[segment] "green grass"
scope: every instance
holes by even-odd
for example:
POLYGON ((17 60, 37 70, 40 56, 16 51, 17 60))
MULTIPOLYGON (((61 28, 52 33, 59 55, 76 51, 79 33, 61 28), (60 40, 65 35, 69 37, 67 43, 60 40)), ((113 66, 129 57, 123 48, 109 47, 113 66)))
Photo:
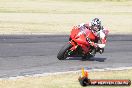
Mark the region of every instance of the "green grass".
POLYGON ((117 0, 113 1, 101 0, 101 2, 97 1, 97 2, 86 0, 76 0, 78 1, 72 0, 0 0, 0 33, 3 34, 27 34, 40 33, 38 34, 45 33, 62 33, 69 34, 72 27, 81 23, 85 23, 89 21, 95 17, 99 17, 102 21, 104 26, 108 27, 110 29, 110 33, 118 34, 119 33, 132 33, 131 27, 132 21, 131 22, 132 16, 132 1, 124 0, 120 2, 117 2, 117 0))
MULTIPOLYGON (((51 75, 47 76, 35 77, 29 77, 14 79, 11 80, 9 79, 0 80, 0 88, 85 88, 83 87, 79 84, 78 79, 81 73, 77 72, 78 73, 70 73, 51 75)), ((109 71, 97 72, 95 71, 89 72, 89 78, 92 79, 128 79, 132 80, 132 70, 124 70, 120 71, 109 71)), ((107 87, 102 86, 88 87, 90 86, 86 87, 87 88, 131 88, 132 86, 122 86, 124 87, 120 86, 107 86, 107 87)))

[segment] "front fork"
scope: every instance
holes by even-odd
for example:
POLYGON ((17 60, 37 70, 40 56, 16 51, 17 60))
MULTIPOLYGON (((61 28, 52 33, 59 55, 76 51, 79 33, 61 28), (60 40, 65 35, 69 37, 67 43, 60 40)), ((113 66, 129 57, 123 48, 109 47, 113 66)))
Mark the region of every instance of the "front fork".
POLYGON ((72 48, 69 50, 68 55, 72 55, 77 48, 79 46, 72 40, 68 42, 72 45, 72 48))
MULTIPOLYGON (((77 43, 72 40, 68 42, 72 45, 72 47, 68 53, 68 55, 76 54, 75 55, 83 55, 83 54, 86 55, 88 53, 84 51, 81 47, 79 48, 79 45, 77 45, 77 43), (81 48, 81 49, 80 48, 81 48)), ((85 50, 88 51, 86 47, 85 50)))

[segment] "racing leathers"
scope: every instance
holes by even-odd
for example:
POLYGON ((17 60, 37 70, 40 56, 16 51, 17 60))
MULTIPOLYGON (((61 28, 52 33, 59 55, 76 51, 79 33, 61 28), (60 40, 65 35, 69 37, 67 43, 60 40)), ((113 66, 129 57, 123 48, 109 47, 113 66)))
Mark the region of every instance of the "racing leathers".
POLYGON ((80 28, 80 34, 79 32, 78 36, 82 34, 85 34, 86 32, 86 30, 91 30, 96 37, 97 37, 97 41, 95 42, 87 40, 90 44, 90 45, 94 47, 93 51, 94 49, 94 53, 98 52, 102 54, 104 52, 104 48, 106 44, 108 31, 109 30, 105 29, 102 25, 101 28, 100 27, 99 31, 93 31, 90 23, 84 24, 86 23, 81 23, 83 24, 78 25, 79 30, 80 28), (99 42, 100 40, 100 44, 99 42))

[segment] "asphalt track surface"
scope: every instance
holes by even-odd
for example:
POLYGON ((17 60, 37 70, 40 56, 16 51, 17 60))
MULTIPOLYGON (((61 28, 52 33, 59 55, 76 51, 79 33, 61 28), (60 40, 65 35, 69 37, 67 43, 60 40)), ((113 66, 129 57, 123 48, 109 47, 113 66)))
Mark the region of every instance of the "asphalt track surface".
POLYGON ((106 46, 105 51, 102 55, 98 54, 97 53, 95 57, 88 60, 82 61, 80 57, 69 58, 66 60, 61 61, 56 58, 58 52, 61 48, 68 40, 68 35, 0 35, 0 78, 19 76, 31 75, 35 74, 48 73, 57 72, 72 71, 79 70, 83 67, 87 68, 88 69, 99 69, 106 68, 125 67, 131 67, 132 65, 132 35, 109 35, 108 38, 108 42, 106 46))

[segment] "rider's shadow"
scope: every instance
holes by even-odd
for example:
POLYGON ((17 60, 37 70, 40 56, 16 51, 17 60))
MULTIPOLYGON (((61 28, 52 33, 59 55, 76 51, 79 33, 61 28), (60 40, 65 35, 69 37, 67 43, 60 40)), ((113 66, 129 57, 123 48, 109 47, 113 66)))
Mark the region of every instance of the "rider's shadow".
POLYGON ((83 57, 70 57, 67 59, 65 60, 75 60, 88 61, 94 61, 103 62, 108 58, 95 57, 88 58, 84 59, 81 58, 83 57))
POLYGON ((95 57, 91 57, 93 58, 88 58, 88 61, 93 61, 104 62, 107 58, 95 57))

